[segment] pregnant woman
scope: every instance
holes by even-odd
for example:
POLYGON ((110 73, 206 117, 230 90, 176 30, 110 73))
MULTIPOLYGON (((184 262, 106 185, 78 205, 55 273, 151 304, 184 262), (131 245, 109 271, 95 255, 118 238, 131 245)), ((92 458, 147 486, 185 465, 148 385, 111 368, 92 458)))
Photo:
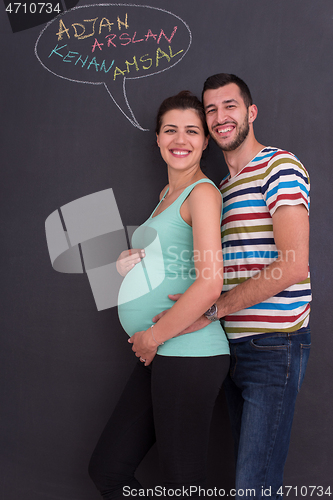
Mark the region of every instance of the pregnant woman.
POLYGON ((220 227, 222 200, 220 192, 201 170, 200 163, 203 150, 207 147, 208 135, 203 107, 198 99, 186 90, 163 101, 158 112, 156 130, 158 146, 168 169, 168 185, 162 190, 159 203, 147 221, 134 232, 131 245, 135 250, 123 252, 117 264, 119 272, 125 276, 119 293, 118 310, 121 323, 128 335, 142 336, 149 344, 153 353, 150 357, 140 358, 106 427, 101 436, 92 456, 89 468, 90 475, 104 499, 113 499, 139 495, 138 490, 142 488, 135 477, 136 468, 156 441, 164 486, 181 498, 184 494, 182 487, 204 487, 205 483, 209 430, 214 404, 229 366, 229 352, 228 343, 219 321, 213 321, 206 327, 190 334, 178 335, 213 305, 222 291, 223 273, 220 227), (152 317, 166 308, 168 312, 153 326, 152 317), (184 293, 176 303, 168 299, 168 294, 184 293))

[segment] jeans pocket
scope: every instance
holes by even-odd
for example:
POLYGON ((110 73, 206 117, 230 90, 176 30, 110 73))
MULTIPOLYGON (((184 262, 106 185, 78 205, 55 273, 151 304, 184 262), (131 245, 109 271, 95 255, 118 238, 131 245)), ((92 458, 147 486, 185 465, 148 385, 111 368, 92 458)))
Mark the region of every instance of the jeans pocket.
POLYGON ((251 346, 252 347, 257 350, 265 351, 269 351, 284 350, 288 349, 289 344, 288 339, 284 336, 278 335, 269 336, 250 340, 251 346))
POLYGON ((310 350, 311 344, 300 344, 300 365, 298 383, 298 392, 299 392, 304 379, 306 369, 310 353, 310 350))

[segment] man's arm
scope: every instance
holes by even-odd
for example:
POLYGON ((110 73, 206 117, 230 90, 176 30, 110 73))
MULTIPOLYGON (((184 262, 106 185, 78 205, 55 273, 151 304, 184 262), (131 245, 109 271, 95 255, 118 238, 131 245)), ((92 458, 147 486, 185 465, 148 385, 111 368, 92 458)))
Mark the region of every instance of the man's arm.
POLYGON ((269 299, 292 285, 305 280, 308 276, 309 244, 309 223, 308 212, 304 205, 289 206, 283 205, 278 208, 272 217, 274 238, 278 253, 278 259, 252 277, 222 295, 217 301, 218 317, 221 318, 269 299))
MULTIPOLYGON (((272 217, 274 238, 279 255, 278 259, 250 278, 227 292, 223 293, 217 301, 218 317, 221 318, 260 303, 274 296, 292 285, 307 279, 308 275, 309 245, 309 221, 308 212, 303 204, 293 206, 284 205, 278 208, 272 217)), ((205 316, 201 316, 195 323, 180 333, 184 334, 195 331, 208 325, 209 321, 205 316)), ((169 295, 171 299, 178 300, 181 295, 169 295)), ((153 321, 157 321, 163 316, 164 312, 154 318, 153 321)))

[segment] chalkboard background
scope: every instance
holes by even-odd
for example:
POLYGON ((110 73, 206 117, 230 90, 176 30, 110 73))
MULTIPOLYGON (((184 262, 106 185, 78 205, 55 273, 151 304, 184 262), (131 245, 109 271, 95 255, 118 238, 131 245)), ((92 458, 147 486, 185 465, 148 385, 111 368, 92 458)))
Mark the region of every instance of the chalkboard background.
MULTIPOLYGON (((0 5, 1 51, 1 196, 2 270, 0 375, 1 447, 0 498, 7 500, 80 500, 100 498, 86 472, 92 449, 121 392, 135 361, 119 323, 115 306, 98 312, 86 274, 58 273, 52 268, 45 236, 45 219, 62 205, 112 187, 124 227, 139 224, 150 214, 166 181, 166 170, 155 144, 154 117, 161 100, 185 88, 199 95, 206 76, 223 71, 237 74, 247 82, 260 111, 254 128, 259 142, 290 150, 304 163, 311 176, 311 268, 314 299, 311 319, 313 345, 305 381, 298 399, 284 483, 294 487, 288 498, 300 498, 302 486, 332 487, 332 319, 332 209, 329 203, 333 180, 332 97, 333 3, 329 0, 152 0, 142 16, 144 2, 136 1, 136 8, 128 7, 128 32, 132 40, 117 52, 112 69, 105 35, 109 33, 107 25, 101 28, 105 45, 91 49, 96 38, 102 44, 98 31, 103 12, 97 6, 64 14, 71 30, 57 42, 59 18, 43 31, 52 14, 41 19, 20 11, 16 17, 5 12, 8 1, 0 5), (97 17, 96 36, 81 38, 83 28, 75 38, 72 24, 97 17), (157 36, 164 29, 159 45, 154 37, 136 43, 150 28, 157 36), (66 49, 47 57, 57 43, 72 51, 65 61, 66 49), (85 68, 80 70, 77 53, 85 55, 90 54, 85 68), (148 62, 139 57, 152 53, 151 69, 148 62), (133 62, 134 54, 138 65, 125 66, 125 60, 133 62), (109 85, 98 84, 101 73, 109 85), (89 83, 69 81, 82 79, 84 73, 89 83), (123 75, 128 104, 123 95, 123 75), (169 44, 173 28, 178 28, 169 44)), ((209 485, 232 489, 234 479, 232 443, 223 392, 213 417, 209 463, 209 485)), ((212 143, 204 161, 207 175, 218 183, 227 172, 221 153, 212 143)), ((161 484, 153 448, 139 468, 138 477, 145 487, 161 484)), ((114 23, 112 34, 117 32, 117 7, 104 16, 114 23)), ((95 2, 59 2, 62 10, 95 2)), ((126 8, 119 6, 120 17, 123 22, 126 8)))

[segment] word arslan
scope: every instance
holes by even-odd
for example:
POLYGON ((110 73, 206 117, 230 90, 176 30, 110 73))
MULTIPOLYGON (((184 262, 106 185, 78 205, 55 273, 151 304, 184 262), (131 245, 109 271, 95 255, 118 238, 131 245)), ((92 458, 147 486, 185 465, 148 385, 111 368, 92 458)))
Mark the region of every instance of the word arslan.
MULTIPOLYGON (((144 37, 140 39, 136 39, 137 33, 136 31, 132 37, 127 33, 123 33, 118 36, 115 34, 110 34, 105 37, 107 40, 107 47, 114 46, 112 47, 117 47, 116 42, 121 46, 125 46, 131 43, 137 43, 146 41, 147 42, 149 38, 152 38, 159 44, 163 35, 170 45, 171 41, 175 34, 177 30, 177 26, 175 26, 173 31, 169 39, 161 29, 160 35, 157 38, 157 34, 153 34, 150 29, 144 37)), ((95 49, 97 47, 101 50, 104 43, 99 43, 95 37, 95 41, 92 47, 92 53, 95 49)))
MULTIPOLYGON (((116 66, 113 75, 113 80, 115 80, 118 75, 126 76, 130 71, 132 65, 136 71, 140 70, 139 64, 141 62, 141 69, 148 70, 152 67, 155 59, 155 66, 158 67, 160 60, 165 58, 169 63, 172 58, 183 52, 183 49, 174 54, 173 53, 170 45, 169 47, 169 55, 160 48, 157 49, 154 59, 147 54, 143 55, 139 58, 139 63, 137 57, 133 55, 133 62, 125 61, 124 66, 126 69, 122 70, 116 66)), ((66 48, 67 44, 58 48, 58 45, 53 49, 48 57, 56 55, 62 58, 63 62, 68 63, 73 63, 89 70, 91 67, 95 68, 96 72, 104 70, 105 73, 108 73, 115 63, 113 59, 107 70, 106 62, 104 59, 102 63, 97 63, 96 57, 92 57, 88 63, 89 56, 83 59, 82 55, 77 52, 67 50, 64 54, 59 51, 66 48)))
MULTIPOLYGON (((167 36, 162 28, 159 34, 154 34, 150 28, 145 35, 141 35, 142 38, 136 39, 137 35, 137 31, 131 36, 126 33, 122 33, 119 37, 119 40, 127 40, 127 43, 120 43, 120 45, 126 45, 129 43, 136 43, 144 41, 148 41, 148 39, 152 38, 159 44, 163 36, 168 42, 170 44, 173 37, 177 30, 177 26, 175 26, 169 38, 167 36)), ((99 17, 92 19, 82 21, 85 23, 89 23, 88 25, 80 23, 74 23, 71 25, 74 31, 73 36, 79 40, 82 40, 95 35, 96 23, 99 17)), ((116 47, 115 43, 112 41, 118 36, 114 33, 110 33, 114 23, 111 23, 107 18, 102 18, 99 24, 98 33, 100 36, 103 29, 107 28, 109 33, 106 37, 110 37, 108 41, 108 46, 111 44, 116 47)), ((66 27, 62 19, 59 20, 59 30, 56 34, 58 37, 58 41, 63 39, 64 33, 70 40, 70 29, 66 27)), ((117 18, 118 30, 121 31, 123 25, 127 30, 129 27, 127 13, 125 17, 125 22, 120 21, 119 17, 117 18)))

